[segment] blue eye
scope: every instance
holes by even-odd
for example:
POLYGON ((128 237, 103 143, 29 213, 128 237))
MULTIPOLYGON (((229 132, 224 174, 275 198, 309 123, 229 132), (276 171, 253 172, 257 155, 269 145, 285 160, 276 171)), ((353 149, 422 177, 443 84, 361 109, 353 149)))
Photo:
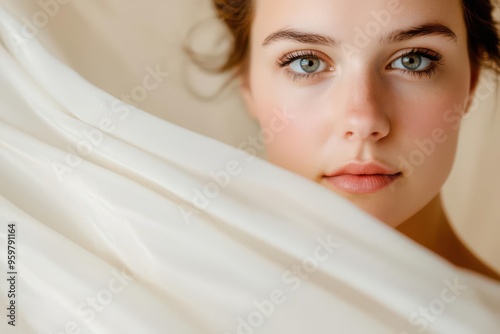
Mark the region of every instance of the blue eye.
POLYGON ((419 76, 426 76, 430 78, 434 75, 437 69, 443 62, 443 56, 436 52, 426 49, 414 49, 407 52, 391 63, 389 67, 391 69, 396 69, 400 70, 405 73, 412 75, 419 76))
POLYGON ((391 64, 391 68, 397 68, 405 70, 414 71, 425 71, 433 65, 432 60, 416 53, 410 53, 398 59, 391 64))
POLYGON ((333 68, 326 59, 318 55, 316 51, 310 50, 302 50, 296 51, 287 54, 282 57, 276 63, 277 66, 281 68, 285 68, 285 74, 290 76, 292 80, 307 79, 312 79, 326 72, 333 71, 333 68))
POLYGON ((325 62, 316 57, 303 57, 292 61, 289 65, 291 69, 297 73, 302 74, 310 74, 323 71, 328 67, 325 62))

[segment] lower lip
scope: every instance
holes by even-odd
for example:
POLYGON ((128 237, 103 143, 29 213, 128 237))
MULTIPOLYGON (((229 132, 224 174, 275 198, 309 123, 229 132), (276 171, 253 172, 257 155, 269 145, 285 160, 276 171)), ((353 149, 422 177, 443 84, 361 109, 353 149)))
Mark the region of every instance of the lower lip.
POLYGON ((374 193, 382 190, 394 183, 399 177, 400 173, 392 175, 379 174, 367 175, 363 175, 347 174, 329 177, 325 177, 326 182, 339 190, 345 192, 357 194, 365 194, 374 193))

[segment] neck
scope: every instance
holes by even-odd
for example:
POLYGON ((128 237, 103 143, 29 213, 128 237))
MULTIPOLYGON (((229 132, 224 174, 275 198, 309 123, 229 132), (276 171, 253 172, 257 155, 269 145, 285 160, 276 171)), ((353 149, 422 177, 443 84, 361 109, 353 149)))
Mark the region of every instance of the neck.
POLYGON ((440 195, 437 195, 434 199, 415 215, 397 227, 398 231, 451 262, 455 265, 481 273, 489 277, 500 281, 500 275, 487 266, 473 254, 461 240, 453 229, 444 211, 440 195))

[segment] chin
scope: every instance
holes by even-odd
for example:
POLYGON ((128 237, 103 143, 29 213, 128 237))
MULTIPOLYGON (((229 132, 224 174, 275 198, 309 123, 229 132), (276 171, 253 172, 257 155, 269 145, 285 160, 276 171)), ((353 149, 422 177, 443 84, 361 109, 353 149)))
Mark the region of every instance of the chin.
POLYGON ((340 195, 348 200, 357 207, 366 213, 388 226, 396 228, 415 215, 419 210, 418 208, 414 209, 401 207, 401 203, 394 202, 394 200, 389 198, 375 197, 381 194, 357 195, 353 195, 349 194, 346 196, 340 195))

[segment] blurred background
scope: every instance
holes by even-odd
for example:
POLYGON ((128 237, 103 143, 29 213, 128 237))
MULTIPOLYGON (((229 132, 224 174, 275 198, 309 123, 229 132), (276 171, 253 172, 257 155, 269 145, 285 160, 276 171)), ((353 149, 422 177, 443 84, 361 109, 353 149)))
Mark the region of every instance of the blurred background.
MULTIPOLYGON (((107 92, 150 113, 180 126, 235 146, 239 145, 249 136, 258 133, 258 125, 245 111, 239 94, 237 81, 225 85, 230 77, 205 72, 194 65, 183 49, 187 46, 200 53, 212 55, 214 61, 223 60, 229 41, 227 34, 215 17, 211 7, 211 0, 145 0, 139 1, 95 0, 0 0, 13 15, 23 22, 23 35, 39 38, 52 53, 90 82, 107 92)), ((485 75, 480 83, 475 103, 463 123, 456 165, 444 189, 445 204, 458 235, 481 257, 500 272, 500 128, 499 91, 496 77, 485 75)))

